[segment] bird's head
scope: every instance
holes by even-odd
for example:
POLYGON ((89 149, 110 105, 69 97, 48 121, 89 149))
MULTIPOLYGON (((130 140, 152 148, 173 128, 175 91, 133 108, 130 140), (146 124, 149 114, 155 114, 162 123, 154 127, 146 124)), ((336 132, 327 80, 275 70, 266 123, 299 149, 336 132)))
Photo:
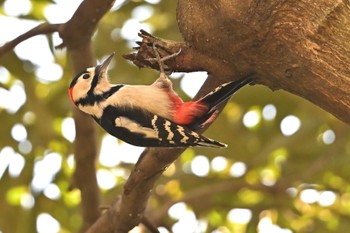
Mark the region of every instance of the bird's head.
POLYGON ((101 94, 106 91, 110 88, 110 84, 108 79, 107 72, 108 66, 114 55, 114 53, 112 53, 99 65, 85 69, 77 74, 72 81, 69 88, 69 96, 73 103, 77 106, 80 102, 85 100, 89 101, 89 98, 95 98, 93 97, 101 94))

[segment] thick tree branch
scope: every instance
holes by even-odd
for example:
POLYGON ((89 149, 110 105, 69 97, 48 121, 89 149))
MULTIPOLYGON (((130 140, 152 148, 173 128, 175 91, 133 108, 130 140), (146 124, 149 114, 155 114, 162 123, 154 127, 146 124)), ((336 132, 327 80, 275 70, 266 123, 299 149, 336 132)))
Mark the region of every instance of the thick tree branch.
POLYGON ((241 1, 223 0, 219 1, 203 0, 178 0, 177 15, 180 30, 186 42, 194 49, 211 57, 217 57, 241 73, 253 71, 258 74, 258 82, 262 83, 272 89, 282 89, 307 99, 345 122, 350 124, 350 45, 348 41, 350 37, 350 8, 349 1, 342 0, 302 1, 276 1, 272 0, 264 1, 251 0, 247 1, 241 1))

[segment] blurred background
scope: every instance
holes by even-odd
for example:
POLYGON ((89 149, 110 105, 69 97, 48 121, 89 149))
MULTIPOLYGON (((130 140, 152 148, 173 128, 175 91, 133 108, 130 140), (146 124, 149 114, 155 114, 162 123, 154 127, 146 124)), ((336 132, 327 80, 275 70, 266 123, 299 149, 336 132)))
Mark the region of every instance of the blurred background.
MULTIPOLYGON (((238 233, 347 232, 350 228, 350 127, 303 99, 282 91, 273 91, 261 85, 245 87, 235 95, 205 135, 228 144, 228 149, 189 148, 182 155, 161 177, 153 191, 148 210, 150 219, 159 224, 161 232, 185 233, 189 232, 238 233)), ((0 57, 0 233, 17 233, 26 232, 54 233, 78 232, 81 223, 80 208, 80 195, 78 190, 67 191, 74 166, 72 147, 75 137, 72 106, 66 93, 73 75, 65 49, 53 49, 62 42, 57 33, 46 36, 37 36, 18 45, 12 52, 0 57)), ((111 83, 150 84, 158 77, 158 72, 148 69, 139 69, 120 56, 133 51, 139 30, 143 29, 159 37, 182 41, 175 18, 176 1, 163 0, 127 1, 117 0, 112 9, 102 20, 93 38, 94 51, 99 60, 114 51, 117 55, 109 69, 111 83)), ((71 17, 82 0, 0 0, 0 46, 44 21, 52 23, 64 23, 71 17)), ((132 146, 107 135, 99 127, 100 151, 97 176, 103 204, 110 204, 122 190, 123 185, 143 148, 132 146)), ((173 73, 172 77, 175 88, 186 101, 193 97, 206 78, 206 73, 193 73, 189 74, 173 73)), ((132 232, 143 232, 142 227, 136 227, 132 232)))

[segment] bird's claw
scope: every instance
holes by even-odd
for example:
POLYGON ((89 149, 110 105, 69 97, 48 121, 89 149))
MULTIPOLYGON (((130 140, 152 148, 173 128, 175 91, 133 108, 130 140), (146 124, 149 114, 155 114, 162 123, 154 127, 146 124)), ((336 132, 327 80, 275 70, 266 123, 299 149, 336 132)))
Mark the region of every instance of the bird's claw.
POLYGON ((220 113, 217 109, 213 111, 208 119, 203 122, 200 122, 202 121, 192 123, 189 127, 191 130, 197 131, 201 129, 205 128, 215 121, 219 114, 220 113))
POLYGON ((176 57, 177 56, 181 53, 181 47, 178 52, 162 57, 161 57, 159 52, 157 48, 157 44, 155 41, 152 45, 152 47, 156 57, 154 58, 148 58, 144 60, 151 62, 149 63, 152 63, 157 62, 159 66, 160 73, 165 73, 164 70, 164 66, 165 68, 164 62, 171 59, 176 57))

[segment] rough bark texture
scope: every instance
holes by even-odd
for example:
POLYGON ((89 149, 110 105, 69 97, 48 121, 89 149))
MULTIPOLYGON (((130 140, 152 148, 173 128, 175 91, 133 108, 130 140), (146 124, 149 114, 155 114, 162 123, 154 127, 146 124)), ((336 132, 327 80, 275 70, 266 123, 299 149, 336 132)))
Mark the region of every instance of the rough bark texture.
POLYGON ((258 73, 258 82, 274 89, 282 89, 295 94, 314 103, 348 124, 350 123, 350 70, 349 66, 350 60, 350 16, 350 6, 348 1, 334 0, 308 1, 272 0, 266 1, 212 0, 178 0, 177 18, 179 23, 179 28, 186 42, 200 52, 221 59, 225 67, 225 73, 214 73, 218 77, 223 77, 227 75, 227 66, 231 67, 230 73, 232 77, 250 72, 258 73))

